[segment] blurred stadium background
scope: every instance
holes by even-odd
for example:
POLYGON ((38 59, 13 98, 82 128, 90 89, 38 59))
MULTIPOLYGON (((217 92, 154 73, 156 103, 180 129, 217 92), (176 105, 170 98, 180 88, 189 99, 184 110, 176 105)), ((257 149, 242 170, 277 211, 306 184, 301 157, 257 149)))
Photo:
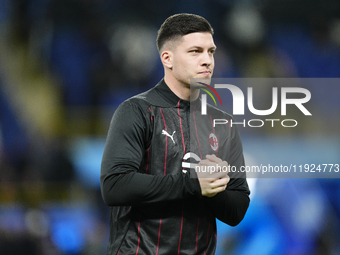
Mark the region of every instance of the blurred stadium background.
MULTIPOLYGON (((152 87, 162 78, 163 72, 155 44, 156 33, 161 23, 170 15, 181 12, 200 14, 210 21, 215 30, 215 42, 218 47, 214 77, 235 78, 241 77, 332 78, 340 76, 340 2, 336 0, 250 0, 238 1, 224 0, 166 1, 144 0, 0 0, 0 254, 53 255, 75 254, 84 255, 105 254, 108 241, 109 210, 101 200, 99 184, 100 162, 109 122, 116 107, 128 97, 152 87)), ((218 248, 216 254, 248 255, 313 255, 340 254, 340 181, 336 179, 250 179, 252 202, 244 220, 236 229, 218 223, 218 248)), ((311 93, 321 98, 310 106, 319 111, 318 123, 303 122, 295 133, 282 129, 252 131, 246 128, 240 130, 242 136, 247 163, 264 160, 289 164, 291 157, 304 159, 306 163, 339 163, 340 151, 339 134, 340 86, 331 86, 332 101, 325 97, 325 87, 319 86, 311 93)), ((264 102, 271 102, 271 97, 263 97, 264 102)))

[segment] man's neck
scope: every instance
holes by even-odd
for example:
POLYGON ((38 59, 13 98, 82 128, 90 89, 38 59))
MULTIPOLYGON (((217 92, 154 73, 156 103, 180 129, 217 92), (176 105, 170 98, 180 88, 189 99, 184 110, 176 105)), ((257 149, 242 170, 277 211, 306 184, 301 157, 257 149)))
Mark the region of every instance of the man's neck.
POLYGON ((199 90, 197 89, 190 89, 190 85, 186 86, 183 84, 179 84, 177 80, 175 81, 170 78, 170 79, 166 76, 165 75, 164 80, 165 82, 172 92, 176 95, 181 99, 187 101, 192 101, 197 99, 199 95, 199 90))

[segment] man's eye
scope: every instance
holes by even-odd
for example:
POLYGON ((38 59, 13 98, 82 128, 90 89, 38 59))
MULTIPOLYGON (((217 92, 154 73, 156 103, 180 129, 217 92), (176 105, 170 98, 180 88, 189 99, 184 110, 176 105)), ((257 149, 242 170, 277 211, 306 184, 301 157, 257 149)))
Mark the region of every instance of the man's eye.
POLYGON ((200 51, 196 50, 193 50, 190 52, 194 53, 198 53, 200 51))

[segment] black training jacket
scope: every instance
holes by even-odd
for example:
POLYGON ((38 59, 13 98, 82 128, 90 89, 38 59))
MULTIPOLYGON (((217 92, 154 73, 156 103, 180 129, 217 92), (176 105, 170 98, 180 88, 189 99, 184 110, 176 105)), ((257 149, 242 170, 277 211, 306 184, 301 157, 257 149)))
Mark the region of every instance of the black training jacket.
POLYGON ((108 254, 131 255, 129 254, 152 255, 164 254, 171 255, 214 254, 216 245, 216 218, 232 226, 236 225, 243 219, 249 204, 249 189, 243 172, 237 175, 230 173, 231 178, 226 190, 211 198, 201 196, 201 189, 195 172, 182 166, 184 155, 190 152, 195 154, 203 160, 207 154, 215 154, 237 169, 244 165, 243 151, 240 137, 237 128, 227 124, 213 127, 212 122, 214 118, 231 120, 231 116, 209 105, 207 109, 207 115, 201 115, 200 108, 200 98, 191 103, 192 111, 190 111, 190 102, 179 99, 170 89, 162 79, 156 86, 148 91, 128 99, 119 106, 113 116, 109 129, 101 167, 101 191, 105 203, 111 207, 110 234, 108 254))

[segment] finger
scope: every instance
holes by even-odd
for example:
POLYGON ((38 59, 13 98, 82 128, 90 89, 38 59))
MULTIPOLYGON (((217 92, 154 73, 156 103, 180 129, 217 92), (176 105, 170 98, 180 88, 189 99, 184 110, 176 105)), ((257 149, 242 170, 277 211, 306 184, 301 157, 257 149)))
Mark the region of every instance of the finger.
POLYGON ((207 159, 204 159, 202 160, 197 164, 202 165, 212 165, 213 163, 213 162, 207 159))
POLYGON ((213 181, 218 180, 216 179, 226 178, 227 174, 228 173, 218 172, 196 172, 198 177, 198 178, 211 179, 213 181))
POLYGON ((210 160, 210 161, 218 163, 222 162, 222 159, 217 157, 216 155, 212 154, 210 155, 206 155, 206 159, 210 160))
POLYGON ((220 167, 216 164, 212 164, 207 165, 199 165, 195 167, 195 170, 199 178, 216 178, 214 179, 224 178, 228 175, 229 171, 229 169, 224 167, 220 167))
POLYGON ((218 179, 227 178, 228 176, 228 172, 223 171, 219 171, 219 172, 210 173, 210 177, 213 178, 218 179))
POLYGON ((206 196, 210 197, 214 196, 219 193, 224 191, 226 188, 226 186, 221 186, 217 187, 213 189, 209 190, 208 195, 206 196))
POLYGON ((213 167, 222 166, 220 167, 224 166, 226 166, 224 167, 228 166, 228 163, 225 161, 221 161, 217 162, 215 161, 211 161, 207 159, 203 160, 201 160, 198 164, 198 165, 203 166, 215 166, 213 167))
POLYGON ((211 187, 214 189, 221 187, 226 187, 230 180, 230 179, 231 178, 228 177, 224 178, 216 180, 212 183, 211 182, 211 187))

